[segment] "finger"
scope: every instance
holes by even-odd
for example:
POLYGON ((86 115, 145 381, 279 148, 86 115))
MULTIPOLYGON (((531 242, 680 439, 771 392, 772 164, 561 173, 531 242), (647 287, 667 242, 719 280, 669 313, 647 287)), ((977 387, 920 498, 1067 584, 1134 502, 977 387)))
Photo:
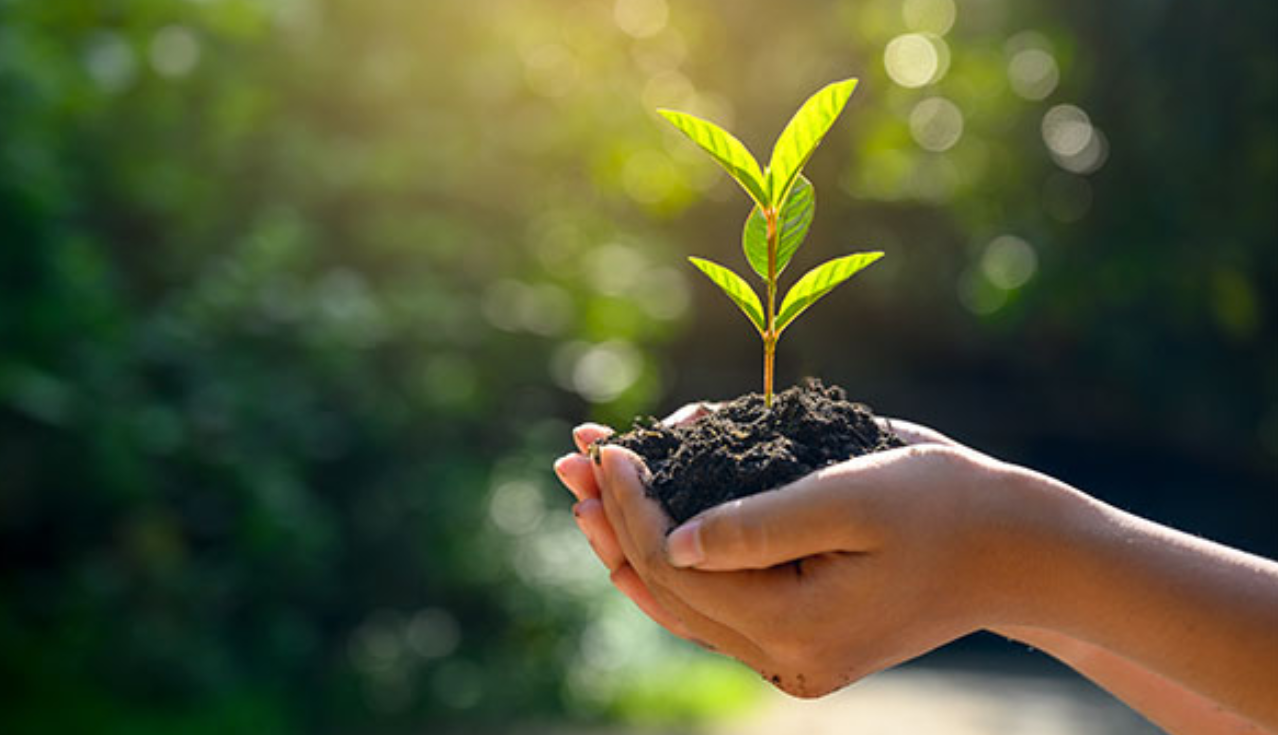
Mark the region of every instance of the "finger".
POLYGON ((577 524, 589 541, 593 550, 610 572, 617 571, 626 561, 625 556, 614 532, 606 517, 602 502, 597 498, 589 498, 574 506, 573 511, 577 524))
POLYGON ((906 420, 876 416, 875 419, 881 429, 893 432, 909 445, 928 443, 942 444, 950 446, 962 446, 957 442, 931 428, 906 420))
MULTIPOLYGON (((620 544, 636 574, 660 605, 681 620, 695 640, 735 658, 760 671, 771 668, 770 660, 757 645, 744 634, 712 618, 688 603, 662 585, 656 578, 636 567, 634 561, 640 554, 639 548, 632 539, 620 510, 611 493, 604 493, 602 497, 606 512, 620 544)), ((619 481, 632 481, 643 492, 633 461, 638 458, 627 451, 616 447, 608 447, 602 452, 600 469, 601 477, 610 469, 616 474, 621 474, 619 481), (614 463, 619 459, 626 464, 619 467, 614 463)), ((694 572, 679 572, 683 574, 702 574, 694 572)), ((667 518, 663 523, 669 525, 667 518)))
POLYGON ((675 635, 685 639, 695 639, 684 623, 659 603, 648 588, 630 565, 624 562, 612 572, 610 577, 612 584, 628 598, 651 619, 675 635))
POLYGON ((695 421, 717 410, 721 404, 705 402, 688 403, 663 419, 662 423, 669 426, 676 426, 695 421))
POLYGON ((619 447, 608 447, 601 456, 600 483, 606 511, 618 535, 628 539, 630 546, 622 541, 628 560, 649 584, 666 589, 706 616, 734 627, 758 605, 757 597, 760 587, 766 580, 752 578, 769 576, 764 572, 729 575, 677 569, 668 562, 666 550, 666 533, 673 523, 658 503, 647 496, 637 470, 637 456, 619 447))
POLYGON ((587 422, 575 427, 572 432, 574 442, 579 451, 584 453, 589 451, 589 446, 599 440, 611 436, 614 432, 611 428, 600 424, 587 422))
POLYGON ((594 472, 589 457, 583 454, 574 453, 566 455, 557 460, 554 465, 554 471, 561 481, 579 501, 598 497, 599 493, 594 472))
POLYGON ((824 552, 865 552, 874 546, 876 534, 867 525, 862 495, 870 492, 891 494, 902 481, 900 469, 916 449, 902 448, 859 457, 811 474, 787 486, 711 508, 671 532, 667 544, 671 563, 677 567, 692 567, 703 570, 763 569, 824 552))

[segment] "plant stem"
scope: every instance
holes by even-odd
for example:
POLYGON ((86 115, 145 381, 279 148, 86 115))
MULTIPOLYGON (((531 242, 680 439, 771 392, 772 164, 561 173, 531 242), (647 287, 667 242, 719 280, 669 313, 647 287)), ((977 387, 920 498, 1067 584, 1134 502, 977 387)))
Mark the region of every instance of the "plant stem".
POLYGON ((773 384, 774 362, 776 338, 770 335, 764 337, 764 380, 765 402, 766 407, 770 408, 772 404, 773 390, 773 384))
POLYGON ((777 275, 776 270, 779 233, 777 224, 778 210, 770 207, 765 212, 767 227, 767 243, 768 265, 766 296, 766 328, 763 336, 764 344, 764 388, 765 406, 771 408, 773 393, 775 349, 777 338, 775 327, 775 304, 777 275))

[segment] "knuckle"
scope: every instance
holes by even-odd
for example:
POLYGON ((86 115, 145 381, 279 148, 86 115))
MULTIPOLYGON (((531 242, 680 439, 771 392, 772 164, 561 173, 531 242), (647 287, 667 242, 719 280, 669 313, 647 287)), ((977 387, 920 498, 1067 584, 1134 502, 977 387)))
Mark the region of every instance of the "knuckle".
POLYGON ((960 450, 954 447, 940 444, 923 444, 911 446, 907 450, 908 456, 914 461, 919 463, 925 470, 941 472, 951 470, 964 461, 964 455, 960 450))
POLYGON ((619 587, 627 581, 626 577, 634 572, 628 564, 622 564, 609 571, 609 580, 612 585, 619 587))

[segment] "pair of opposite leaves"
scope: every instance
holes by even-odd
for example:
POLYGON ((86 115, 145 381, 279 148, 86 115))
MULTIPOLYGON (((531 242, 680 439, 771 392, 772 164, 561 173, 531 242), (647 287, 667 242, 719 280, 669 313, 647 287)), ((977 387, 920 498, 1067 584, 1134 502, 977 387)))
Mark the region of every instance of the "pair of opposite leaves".
MULTIPOLYGON (((808 99, 786 126, 774 146, 770 163, 765 171, 740 140, 711 122, 680 112, 665 109, 657 111, 720 164, 753 200, 754 206, 743 230, 743 249, 753 270, 770 285, 769 298, 775 293, 775 282, 804 240, 813 219, 815 207, 814 188, 800 172, 841 112, 857 84, 856 78, 830 84, 808 99), (770 261, 766 210, 776 212, 776 251, 770 261)), ((762 336, 776 338, 801 312, 841 283, 882 256, 882 251, 857 253, 831 260, 809 271, 792 286, 771 324, 755 291, 733 271, 705 259, 693 257, 688 259, 726 293, 751 321, 762 336)))

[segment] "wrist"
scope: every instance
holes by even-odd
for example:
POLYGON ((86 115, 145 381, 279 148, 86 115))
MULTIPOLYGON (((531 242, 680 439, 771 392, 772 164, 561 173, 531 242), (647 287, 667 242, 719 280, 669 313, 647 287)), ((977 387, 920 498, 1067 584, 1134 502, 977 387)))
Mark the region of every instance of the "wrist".
POLYGON ((1075 569, 1079 567, 1075 555, 1086 546, 1084 538, 1102 524, 1103 508, 1097 501, 1067 485, 1044 475, 1013 465, 1005 464, 996 469, 991 480, 979 490, 983 498, 978 509, 983 522, 979 532, 986 537, 977 546, 982 552, 985 582, 985 605, 982 627, 995 630, 1008 629, 1042 638, 1059 631, 1060 615, 1077 593, 1075 569))

